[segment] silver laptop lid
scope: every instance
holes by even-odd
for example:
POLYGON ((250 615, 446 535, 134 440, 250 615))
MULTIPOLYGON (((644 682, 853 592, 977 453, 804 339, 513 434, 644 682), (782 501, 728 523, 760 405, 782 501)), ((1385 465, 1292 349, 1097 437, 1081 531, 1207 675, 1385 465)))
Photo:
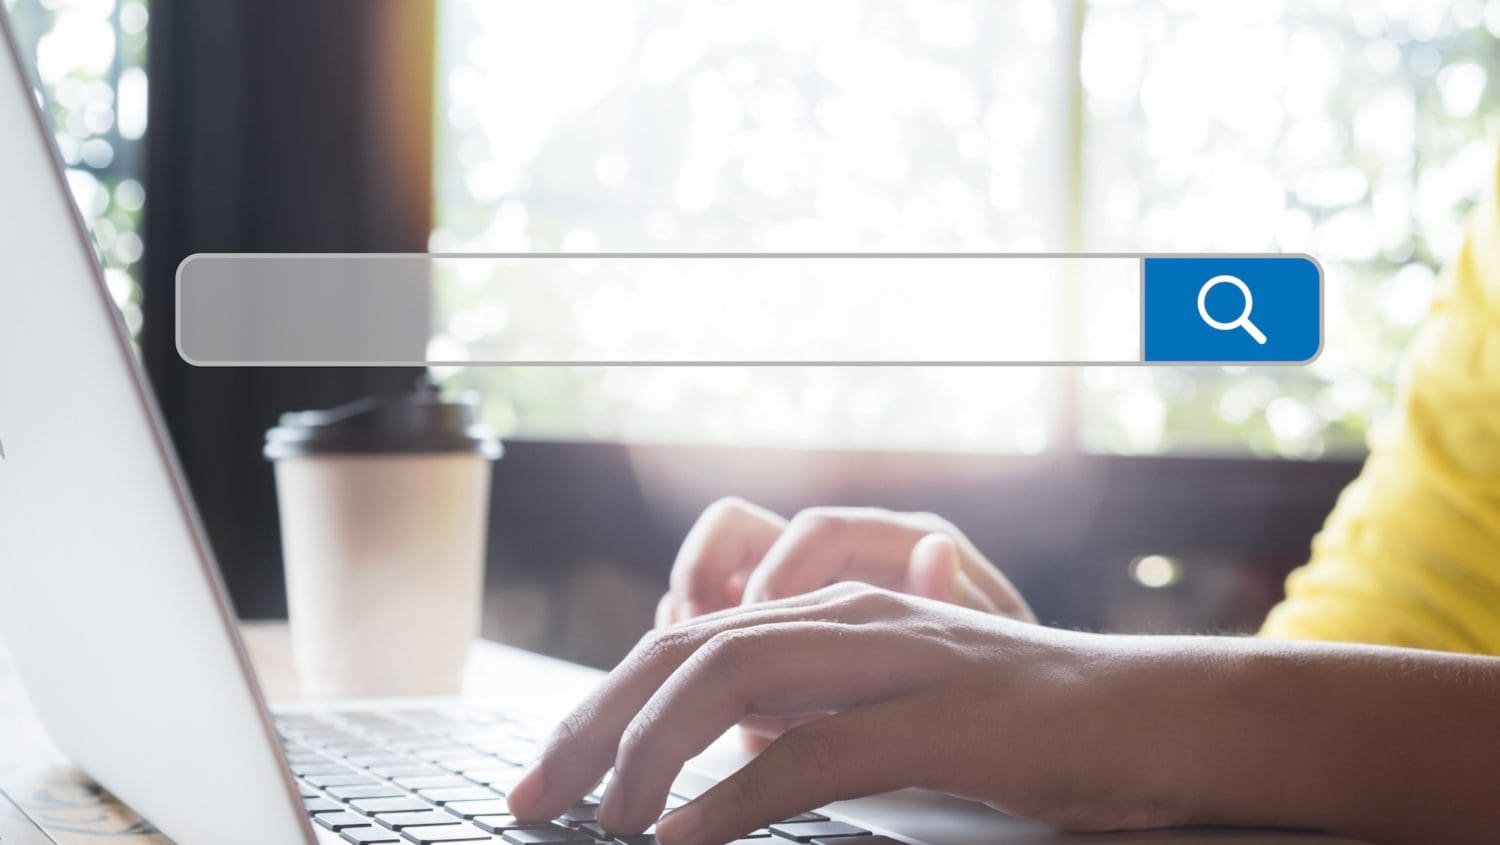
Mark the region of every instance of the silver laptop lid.
POLYGON ((7 22, 0 8, 0 445, 0 630, 52 738, 79 766, 178 842, 250 843, 314 841, 252 676, 214 566, 150 397, 63 179, 58 159, 7 22))

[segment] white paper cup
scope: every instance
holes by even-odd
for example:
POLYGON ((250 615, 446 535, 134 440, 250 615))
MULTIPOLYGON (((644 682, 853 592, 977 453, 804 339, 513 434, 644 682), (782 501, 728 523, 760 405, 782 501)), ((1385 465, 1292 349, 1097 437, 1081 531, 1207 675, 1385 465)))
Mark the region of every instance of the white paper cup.
POLYGON ((313 697, 370 697, 459 693, 468 649, 479 632, 491 460, 499 455, 499 444, 487 429, 473 425, 471 406, 443 402, 430 390, 406 396, 380 397, 329 411, 288 414, 267 436, 266 455, 274 460, 294 660, 304 694, 313 697))

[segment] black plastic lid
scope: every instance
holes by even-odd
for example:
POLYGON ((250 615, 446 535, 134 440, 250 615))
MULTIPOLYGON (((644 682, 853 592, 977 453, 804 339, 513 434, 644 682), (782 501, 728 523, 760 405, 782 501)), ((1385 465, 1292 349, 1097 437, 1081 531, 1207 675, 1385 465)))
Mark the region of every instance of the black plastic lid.
POLYGON ((407 454, 443 452, 475 452, 496 460, 502 453, 500 442, 489 427, 475 422, 475 408, 472 402, 442 400, 435 386, 424 382, 412 393, 369 397, 327 410, 283 413, 277 426, 267 431, 263 455, 270 460, 304 456, 346 454, 407 454))

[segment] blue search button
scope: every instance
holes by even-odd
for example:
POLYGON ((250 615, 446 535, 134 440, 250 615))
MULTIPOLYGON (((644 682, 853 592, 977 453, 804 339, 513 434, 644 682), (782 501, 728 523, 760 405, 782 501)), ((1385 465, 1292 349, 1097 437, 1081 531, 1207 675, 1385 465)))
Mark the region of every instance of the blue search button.
POLYGON ((1243 363, 1257 362, 1306 363, 1316 357, 1321 347, 1322 273, 1318 264, 1305 255, 1225 258, 1143 258, 1143 355, 1146 362, 1243 363))

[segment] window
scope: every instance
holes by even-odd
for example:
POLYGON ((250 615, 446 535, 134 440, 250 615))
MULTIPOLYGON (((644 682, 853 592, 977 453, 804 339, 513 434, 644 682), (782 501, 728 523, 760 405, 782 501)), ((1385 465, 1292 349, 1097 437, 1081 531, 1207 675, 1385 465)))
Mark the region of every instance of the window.
MULTIPOLYGON (((1311 367, 1282 369, 541 370, 477 369, 445 374, 452 384, 482 388, 492 420, 513 434, 1016 452, 1080 449, 1111 453, 1234 452, 1299 458, 1358 452, 1368 424, 1388 404, 1396 359, 1429 300, 1437 267, 1455 250, 1464 213, 1494 164, 1492 67, 1500 1, 1455 0, 1345 4, 1322 0, 1248 4, 1113 2, 730 3, 723 0, 534 3, 449 0, 440 11, 435 249, 456 251, 725 250, 1157 250, 1310 251, 1325 262, 1329 285, 1326 352, 1311 367)), ((1064 334, 1084 331, 1090 305, 1038 316, 1064 334)))
POLYGON ((3 0, 24 57, 40 79, 70 189, 99 250, 108 287, 133 337, 141 327, 139 264, 143 250, 140 226, 145 197, 141 175, 147 101, 145 68, 148 9, 142 0, 3 0))
POLYGON ((1248 448, 1257 454, 1311 457, 1360 449, 1366 427, 1389 403, 1400 352, 1427 308, 1438 268, 1456 252, 1466 211, 1496 162, 1495 87, 1487 77, 1500 47, 1500 2, 1471 0, 1364 3, 1313 2, 1202 4, 1119 1, 1091 4, 1083 38, 1081 73, 1086 109, 1084 222, 1088 248, 1308 252, 1323 260, 1327 273, 1326 343, 1321 358, 1305 368, 1242 370, 1139 369, 1083 372, 1081 427, 1086 448, 1114 452, 1248 448))

